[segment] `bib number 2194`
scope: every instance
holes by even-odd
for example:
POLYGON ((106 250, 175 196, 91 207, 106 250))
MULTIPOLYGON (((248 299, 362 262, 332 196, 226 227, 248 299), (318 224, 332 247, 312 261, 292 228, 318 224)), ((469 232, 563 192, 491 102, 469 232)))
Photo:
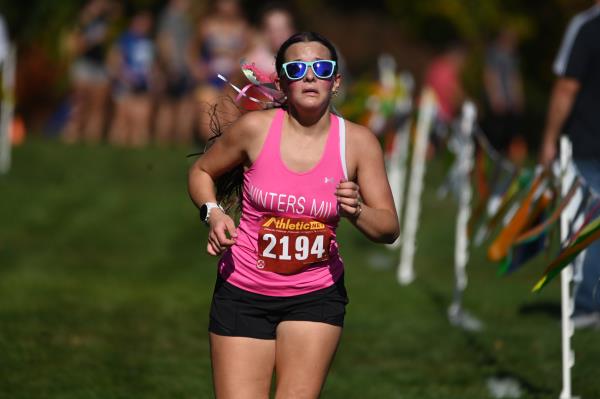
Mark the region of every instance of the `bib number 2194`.
POLYGON ((311 264, 322 262, 329 259, 329 247, 331 239, 331 233, 325 224, 309 219, 285 218, 269 216, 263 220, 259 234, 259 241, 258 246, 259 252, 257 267, 262 270, 285 274, 292 274, 297 273, 311 264))

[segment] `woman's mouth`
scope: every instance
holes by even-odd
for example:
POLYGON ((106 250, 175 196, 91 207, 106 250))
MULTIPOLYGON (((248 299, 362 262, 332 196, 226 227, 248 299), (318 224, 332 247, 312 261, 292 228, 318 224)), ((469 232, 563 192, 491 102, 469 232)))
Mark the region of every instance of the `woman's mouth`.
POLYGON ((314 96, 319 94, 318 90, 313 88, 302 89, 302 93, 306 95, 312 95, 314 96))

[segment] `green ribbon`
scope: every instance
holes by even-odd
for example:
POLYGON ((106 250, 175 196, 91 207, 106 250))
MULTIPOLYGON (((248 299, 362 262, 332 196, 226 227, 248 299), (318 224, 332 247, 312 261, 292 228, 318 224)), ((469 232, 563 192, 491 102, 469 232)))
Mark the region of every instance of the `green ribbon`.
POLYGON ((557 258, 548 266, 540 280, 536 283, 532 289, 532 292, 538 292, 550 282, 584 250, 592 243, 600 238, 600 216, 583 228, 574 243, 563 249, 557 258))

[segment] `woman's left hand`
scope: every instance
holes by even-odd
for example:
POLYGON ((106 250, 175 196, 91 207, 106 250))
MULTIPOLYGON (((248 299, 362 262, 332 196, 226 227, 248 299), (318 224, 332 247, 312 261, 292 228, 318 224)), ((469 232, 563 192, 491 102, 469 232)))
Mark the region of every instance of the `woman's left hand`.
POLYGON ((359 215, 362 209, 362 207, 359 192, 360 188, 354 181, 345 181, 343 180, 337 185, 335 194, 339 205, 341 215, 351 219, 356 219, 359 215))

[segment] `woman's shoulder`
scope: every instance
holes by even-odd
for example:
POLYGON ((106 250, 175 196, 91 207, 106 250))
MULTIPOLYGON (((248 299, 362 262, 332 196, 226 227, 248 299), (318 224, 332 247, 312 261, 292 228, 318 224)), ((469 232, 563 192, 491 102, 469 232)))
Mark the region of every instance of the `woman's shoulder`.
POLYGON ((364 126, 350 121, 345 118, 346 130, 347 142, 354 147, 358 149, 366 147, 363 146, 379 146, 379 142, 375 134, 368 128, 364 126))
POLYGON ((227 130, 231 132, 231 134, 240 138, 251 139, 260 137, 268 130, 277 110, 275 109, 271 109, 269 110, 258 110, 249 112, 241 116, 234 122, 231 125, 227 130))
POLYGON ((253 111, 245 114, 240 117, 225 130, 225 139, 224 144, 226 148, 237 148, 245 152, 252 163, 255 160, 264 142, 270 127, 271 122, 275 116, 276 110, 262 110, 260 111, 253 111))
POLYGON ((240 127, 254 131, 255 130, 261 130, 264 128, 269 126, 275 115, 278 110, 276 109, 270 109, 268 110, 262 110, 252 111, 245 114, 238 118, 235 123, 240 127))

